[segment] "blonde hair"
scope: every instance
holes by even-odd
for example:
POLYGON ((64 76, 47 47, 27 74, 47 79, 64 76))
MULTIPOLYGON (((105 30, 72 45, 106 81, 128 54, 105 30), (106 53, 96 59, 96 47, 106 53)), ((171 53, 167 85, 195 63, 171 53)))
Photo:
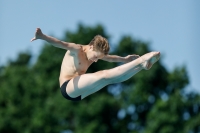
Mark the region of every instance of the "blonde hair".
POLYGON ((94 50, 100 51, 101 52, 105 54, 106 55, 107 55, 110 49, 109 44, 106 38, 105 38, 100 35, 96 35, 91 41, 89 44, 89 45, 93 45, 94 46, 94 50))

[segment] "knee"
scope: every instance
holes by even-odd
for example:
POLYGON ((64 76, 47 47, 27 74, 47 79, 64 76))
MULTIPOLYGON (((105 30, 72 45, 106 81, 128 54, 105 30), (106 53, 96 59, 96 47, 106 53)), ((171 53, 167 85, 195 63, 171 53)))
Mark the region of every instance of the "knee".
POLYGON ((109 76, 108 75, 108 70, 103 70, 101 71, 100 71, 96 74, 98 74, 98 78, 99 76, 101 80, 107 80, 109 76))

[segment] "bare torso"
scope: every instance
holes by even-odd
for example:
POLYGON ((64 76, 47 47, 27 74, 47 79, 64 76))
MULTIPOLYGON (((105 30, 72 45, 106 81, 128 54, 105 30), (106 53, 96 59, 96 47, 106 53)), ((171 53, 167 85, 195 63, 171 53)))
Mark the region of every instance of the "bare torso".
POLYGON ((81 45, 80 44, 80 49, 78 51, 74 52, 69 51, 69 50, 66 52, 62 62, 60 73, 59 82, 60 80, 60 86, 67 80, 69 80, 75 77, 80 75, 85 74, 88 68, 93 62, 88 60, 86 54, 83 50, 83 46, 81 45))

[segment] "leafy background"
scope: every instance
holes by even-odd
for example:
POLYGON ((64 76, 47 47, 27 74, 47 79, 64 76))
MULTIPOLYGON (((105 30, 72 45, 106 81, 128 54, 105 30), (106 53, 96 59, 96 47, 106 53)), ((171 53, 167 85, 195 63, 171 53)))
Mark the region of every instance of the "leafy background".
MULTIPOLYGON (((58 80, 62 59, 66 51, 65 50, 56 48, 44 42, 43 47, 40 54, 35 62, 31 62, 32 56, 30 52, 20 52, 16 60, 10 60, 8 64, 0 67, 0 132, 3 133, 88 133, 200 133, 200 95, 192 92, 186 92, 185 89, 190 82, 186 66, 177 66, 172 71, 168 71, 162 63, 162 58, 148 71, 141 71, 130 79, 122 83, 107 86, 98 92, 86 98, 80 102, 74 102, 66 100, 62 97, 59 87, 58 80)), ((88 44, 95 35, 99 34, 111 40, 111 38, 102 25, 90 26, 79 24, 76 31, 66 31, 62 40, 75 43, 88 44)), ((140 55, 152 51, 148 42, 145 42, 128 35, 123 35, 115 48, 111 43, 112 50, 110 54, 115 54, 123 56, 134 53, 140 55)), ((93 72, 112 68, 122 64, 99 61, 89 68, 88 72, 93 72)))

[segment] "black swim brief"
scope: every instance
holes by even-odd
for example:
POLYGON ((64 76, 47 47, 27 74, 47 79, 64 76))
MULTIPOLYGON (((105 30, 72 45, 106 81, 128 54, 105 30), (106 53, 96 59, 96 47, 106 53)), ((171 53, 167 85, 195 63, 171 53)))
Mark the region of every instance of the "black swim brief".
POLYGON ((66 91, 66 87, 68 83, 70 80, 68 80, 64 82, 60 89, 61 89, 61 92, 64 97, 69 100, 74 101, 80 101, 81 100, 81 96, 79 96, 75 98, 70 97, 67 93, 66 91))

